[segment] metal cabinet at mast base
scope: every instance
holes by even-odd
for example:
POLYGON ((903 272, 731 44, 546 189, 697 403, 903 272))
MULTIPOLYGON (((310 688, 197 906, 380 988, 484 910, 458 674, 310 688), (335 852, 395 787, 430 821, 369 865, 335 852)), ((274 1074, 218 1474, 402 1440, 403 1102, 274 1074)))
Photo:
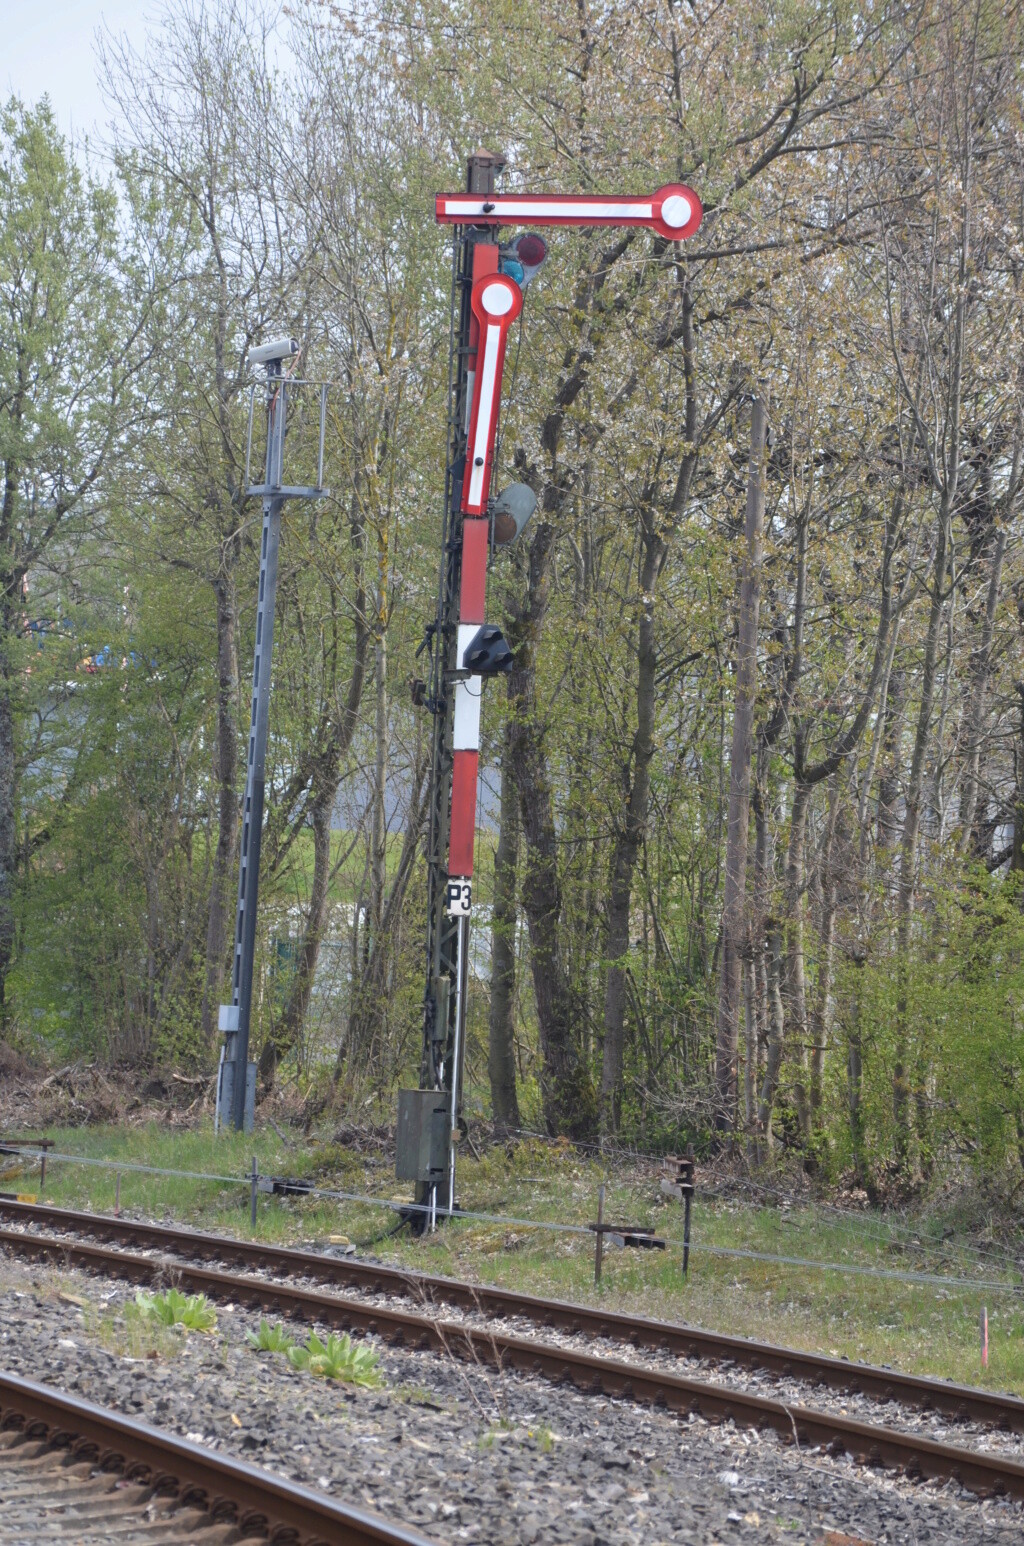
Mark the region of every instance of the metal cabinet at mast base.
MULTIPOLYGON (((215 1129, 225 1128, 231 1124, 236 1110, 235 1091, 235 1081, 236 1071, 240 1066, 237 1062, 227 1059, 222 1045, 218 1076, 215 1110, 215 1129)), ((246 1062, 246 1080, 243 1128, 244 1132, 252 1133, 254 1125, 257 1067, 255 1062, 246 1062)))
POLYGON ((401 1090, 399 1094, 396 1151, 396 1179, 424 1182, 430 1185, 441 1185, 447 1173, 449 1157, 450 1119, 447 1096, 440 1090, 401 1090))

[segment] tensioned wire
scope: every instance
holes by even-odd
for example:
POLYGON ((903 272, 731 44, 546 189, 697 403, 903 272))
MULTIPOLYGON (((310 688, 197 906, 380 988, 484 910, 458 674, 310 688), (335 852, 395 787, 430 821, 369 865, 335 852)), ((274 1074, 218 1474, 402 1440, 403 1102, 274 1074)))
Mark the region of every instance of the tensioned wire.
MULTIPOLYGON (((853 1210, 830 1203, 805 1199, 781 1187, 753 1179, 728 1178, 719 1186, 704 1184, 701 1188, 702 1197, 727 1198, 733 1190, 741 1197, 756 1200, 758 1195, 779 1198, 791 1204, 794 1215, 813 1201, 815 1207, 829 1214, 835 1221, 849 1226, 865 1237, 883 1243, 899 1244, 898 1235, 913 1236, 913 1248, 927 1254, 941 1254, 945 1247, 944 1242, 920 1239, 918 1228, 897 1219, 881 1225, 853 1210)), ((611 1157, 643 1161, 657 1165, 663 1164, 666 1157, 639 1149, 571 1139, 569 1147, 611 1157)), ((990 1263, 1005 1263, 1009 1270, 1016 1266, 1008 1254, 995 1245, 981 1245, 964 1242, 956 1245, 958 1251, 990 1263)), ((517 1128, 511 1131, 511 1136, 539 1139, 553 1146, 561 1144, 562 1140, 537 1130, 517 1128)))
MULTIPOLYGON (((936 1287, 1018 1293, 1022 1284, 990 1279, 977 1279, 814 1259, 703 1243, 690 1237, 689 1248, 691 1253, 808 1269, 936 1287)), ((116 1172, 141 1174, 209 1182, 232 1186, 251 1187, 252 1175, 232 1176, 181 1170, 65 1153, 61 1151, 21 1147, 6 1151, 10 1156, 85 1165, 116 1172)), ((591 1238, 595 1232, 591 1226, 486 1213, 458 1208, 452 1219, 591 1238)), ((295 1195, 359 1204, 405 1214, 429 1214, 430 1205, 409 1203, 331 1188, 307 1187, 301 1182, 295 1195)), ((683 1241, 662 1236, 669 1247, 683 1250, 683 1241)))
MULTIPOLYGON (((723 1256, 737 1256, 760 1261, 838 1271, 924 1283, 1014 1289, 1015 1285, 983 1279, 964 1279, 943 1275, 823 1262, 814 1259, 697 1243, 691 1238, 690 1249, 723 1256)), ((39 1159, 46 1153, 50 1158, 102 1168, 177 1178, 208 1181, 226 1185, 251 1185, 251 1176, 232 1177, 142 1165, 19 1147, 14 1153, 39 1159)), ((457 1218, 570 1234, 591 1235, 589 1227, 549 1221, 523 1219, 504 1215, 474 1212, 458 1209, 457 1218)), ((368 1195, 314 1187, 303 1187, 302 1195, 323 1197, 332 1200, 353 1202, 408 1213, 429 1213, 429 1205, 399 1202, 368 1195)), ((914 1249, 933 1254, 942 1247, 918 1242, 914 1249)), ((834 1214, 856 1225, 858 1219, 840 1209, 833 1209, 834 1214)), ((890 1239, 883 1231, 864 1231, 883 1244, 890 1239)), ((959 1248, 977 1256, 987 1255, 982 1248, 966 1246, 959 1248)), ((682 1242, 666 1240, 667 1244, 682 1246, 682 1242)), ((763 1188, 784 1196, 780 1189, 763 1188)))

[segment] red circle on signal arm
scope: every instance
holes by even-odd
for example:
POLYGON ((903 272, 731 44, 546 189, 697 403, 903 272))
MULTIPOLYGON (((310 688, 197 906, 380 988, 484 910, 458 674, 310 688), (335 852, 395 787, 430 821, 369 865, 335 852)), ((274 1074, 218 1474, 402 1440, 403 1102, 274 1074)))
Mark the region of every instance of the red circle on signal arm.
POLYGON ((659 188, 652 198, 652 228, 665 238, 672 240, 684 240, 693 235, 699 227, 702 219, 703 207, 699 196, 685 184, 673 183, 659 188))

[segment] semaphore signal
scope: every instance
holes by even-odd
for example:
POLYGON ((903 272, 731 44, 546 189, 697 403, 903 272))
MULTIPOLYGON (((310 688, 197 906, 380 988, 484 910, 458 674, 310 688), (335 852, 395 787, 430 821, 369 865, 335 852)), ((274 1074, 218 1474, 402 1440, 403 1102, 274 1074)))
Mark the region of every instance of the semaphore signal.
POLYGON ((429 797, 426 980, 420 1089, 399 1092, 396 1175, 416 1182, 415 1226, 432 1228, 437 1217, 455 1211, 455 1153, 462 1130, 461 1095, 483 681, 513 668, 513 656, 498 627, 486 623, 486 579, 491 552, 519 538, 537 504, 537 494, 524 484, 513 484, 491 500, 493 465, 508 330, 522 311, 525 290, 547 259, 547 243, 532 231, 502 242, 501 229, 508 225, 647 228, 667 241, 683 241, 697 232, 703 213, 699 196, 683 183, 668 183, 649 196, 525 194, 496 194, 493 183, 505 160, 481 150, 468 160, 467 192, 436 195, 436 220, 454 226, 452 323, 450 337, 448 435, 438 608, 420 650, 430 650, 430 680, 413 682, 413 700, 434 715, 429 797))

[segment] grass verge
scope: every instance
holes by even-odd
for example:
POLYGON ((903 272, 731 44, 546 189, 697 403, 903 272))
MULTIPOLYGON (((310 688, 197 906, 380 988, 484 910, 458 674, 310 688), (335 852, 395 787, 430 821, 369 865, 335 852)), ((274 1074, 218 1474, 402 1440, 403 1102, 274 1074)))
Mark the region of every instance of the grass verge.
MULTIPOLYGON (((396 1264, 712 1328, 1024 1395, 1024 1300, 1007 1256, 950 1230, 943 1218, 897 1219, 873 1213, 853 1214, 819 1206, 779 1208, 702 1196, 697 1182, 689 1279, 681 1275, 682 1208, 661 1198, 654 1170, 614 1168, 538 1142, 521 1143, 509 1158, 502 1149, 460 1161, 459 1202, 468 1210, 536 1222, 584 1224, 595 1217, 598 1185, 607 1181, 606 1219, 654 1227, 670 1244, 665 1252, 606 1250, 602 1285, 593 1285, 593 1239, 504 1223, 457 1220, 423 1240, 403 1234, 374 1240, 373 1253, 396 1264), (715 1246, 836 1263, 836 1270, 713 1255, 715 1246), (937 1273, 947 1280, 941 1285, 856 1273, 856 1268, 894 1274, 937 1273), (989 1366, 981 1368, 978 1325, 982 1305, 989 1311, 989 1366)), ((389 1161, 324 1143, 286 1144, 270 1130, 249 1138, 203 1130, 183 1133, 154 1126, 135 1129, 100 1128, 50 1131, 58 1150, 119 1162, 238 1178, 236 1184, 122 1172, 121 1206, 134 1213, 248 1237, 250 1193, 243 1179, 256 1151, 260 1172, 315 1177, 320 1185, 404 1201, 410 1193, 395 1183, 389 1161)), ((396 1216, 376 1207, 317 1199, 260 1196, 255 1236, 270 1241, 366 1240, 384 1234, 396 1216)), ((45 1196, 62 1205, 110 1211, 114 1204, 115 1172, 50 1161, 45 1196)))

